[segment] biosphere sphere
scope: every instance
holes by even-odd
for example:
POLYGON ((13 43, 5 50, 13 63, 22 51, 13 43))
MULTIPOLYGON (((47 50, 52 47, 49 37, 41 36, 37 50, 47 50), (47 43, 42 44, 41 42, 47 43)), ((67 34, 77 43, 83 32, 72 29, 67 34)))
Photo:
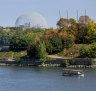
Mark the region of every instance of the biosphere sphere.
POLYGON ((18 17, 15 23, 15 27, 28 27, 33 28, 31 27, 42 28, 47 28, 47 26, 48 28, 47 23, 45 19, 41 14, 34 12, 26 14, 25 14, 18 17))

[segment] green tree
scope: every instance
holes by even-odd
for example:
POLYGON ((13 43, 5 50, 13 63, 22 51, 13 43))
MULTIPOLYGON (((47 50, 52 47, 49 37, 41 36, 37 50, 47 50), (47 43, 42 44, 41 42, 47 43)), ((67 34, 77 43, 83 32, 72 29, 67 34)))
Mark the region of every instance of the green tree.
POLYGON ((15 35, 14 33, 13 35, 10 42, 10 49, 14 51, 18 51, 27 50, 27 47, 33 44, 35 41, 39 41, 39 38, 36 33, 29 32, 23 31, 21 31, 23 32, 17 35, 18 31, 15 35))
POLYGON ((46 48, 44 43, 39 43, 41 44, 38 44, 36 48, 37 48, 37 58, 40 59, 41 62, 45 62, 47 59, 47 55, 46 48))
POLYGON ((47 52, 50 54, 54 53, 58 53, 58 52, 62 51, 63 47, 62 43, 62 39, 58 36, 52 36, 50 37, 46 40, 45 41, 47 52))
POLYGON ((92 58, 96 58, 96 42, 94 42, 93 44, 92 42, 91 52, 91 56, 92 58))
POLYGON ((58 35, 58 30, 56 29, 49 29, 51 30, 47 31, 42 35, 41 40, 45 42, 47 52, 50 54, 54 53, 58 53, 58 52, 62 51, 63 48, 62 41, 61 37, 58 35))
POLYGON ((80 50, 80 57, 91 57, 91 48, 87 45, 83 45, 80 50))
POLYGON ((87 32, 86 39, 89 43, 96 42, 96 25, 95 21, 92 20, 88 22, 87 29, 88 31, 87 32))
POLYGON ((95 42, 93 43, 89 46, 87 45, 83 45, 81 49, 80 50, 80 57, 87 57, 92 58, 96 58, 96 43, 95 42))
POLYGON ((33 44, 28 48, 27 53, 32 59, 36 59, 41 61, 39 62, 45 62, 47 58, 47 54, 45 44, 43 43, 35 43, 37 44, 33 44))

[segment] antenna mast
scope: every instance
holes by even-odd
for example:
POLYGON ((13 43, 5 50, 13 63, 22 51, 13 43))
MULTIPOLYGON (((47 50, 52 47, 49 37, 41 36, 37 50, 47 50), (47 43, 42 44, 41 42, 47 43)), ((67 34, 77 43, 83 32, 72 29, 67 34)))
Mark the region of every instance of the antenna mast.
POLYGON ((61 13, 59 9, 59 16, 61 20, 61 13))
POLYGON ((78 19, 78 9, 77 12, 77 24, 79 22, 78 19))
POLYGON ((86 8, 85 10, 85 25, 86 23, 86 8))
POLYGON ((68 28, 68 10, 66 10, 67 18, 67 30, 68 28))

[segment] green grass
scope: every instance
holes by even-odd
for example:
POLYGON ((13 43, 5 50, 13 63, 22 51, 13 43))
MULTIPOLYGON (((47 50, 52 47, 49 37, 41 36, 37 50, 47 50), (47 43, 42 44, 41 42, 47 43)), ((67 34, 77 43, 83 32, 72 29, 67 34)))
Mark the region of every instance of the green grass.
POLYGON ((19 59, 22 57, 27 55, 27 52, 26 51, 16 52, 8 51, 10 52, 0 52, 0 59, 13 59, 14 58, 18 60, 19 59))
POLYGON ((22 57, 26 56, 27 54, 27 52, 26 51, 23 51, 19 52, 13 52, 13 58, 17 59, 18 60, 22 57))

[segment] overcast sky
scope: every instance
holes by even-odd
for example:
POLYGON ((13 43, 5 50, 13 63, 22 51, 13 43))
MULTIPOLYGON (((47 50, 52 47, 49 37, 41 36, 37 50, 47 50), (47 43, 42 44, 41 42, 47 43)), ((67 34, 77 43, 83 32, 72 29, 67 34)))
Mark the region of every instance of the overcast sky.
POLYGON ((61 16, 66 18, 66 11, 67 9, 69 13, 69 17, 76 18, 76 12, 77 8, 79 12, 79 17, 80 15, 84 15, 84 13, 86 8, 87 14, 88 15, 93 19, 96 20, 96 0, 0 0, 0 24, 6 26, 14 26, 16 20, 18 16, 19 16, 26 13, 32 12, 34 11, 39 13, 43 15, 45 18, 47 22, 49 27, 56 27, 56 23, 59 18, 59 9, 61 12, 61 16))

